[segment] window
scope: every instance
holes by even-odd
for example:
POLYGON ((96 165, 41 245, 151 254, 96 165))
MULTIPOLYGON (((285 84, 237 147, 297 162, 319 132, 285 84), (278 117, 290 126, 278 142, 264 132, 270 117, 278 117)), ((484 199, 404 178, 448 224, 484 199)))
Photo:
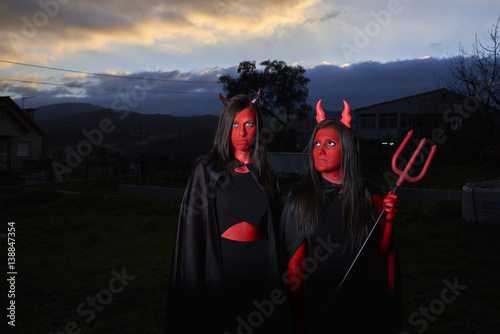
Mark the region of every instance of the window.
POLYGON ((379 128, 382 129, 397 129, 397 116, 396 112, 391 114, 380 114, 379 123, 379 128))
POLYGON ((376 127, 376 118, 375 114, 366 114, 364 115, 358 115, 359 123, 359 128, 362 129, 375 129, 376 127))
POLYGON ((30 157, 31 155, 31 143, 29 142, 18 142, 17 149, 17 156, 22 157, 30 157))
POLYGON ((450 125, 451 129, 456 131, 457 130, 461 130, 462 128, 462 117, 458 116, 453 116, 452 118, 451 116, 451 121, 450 125))

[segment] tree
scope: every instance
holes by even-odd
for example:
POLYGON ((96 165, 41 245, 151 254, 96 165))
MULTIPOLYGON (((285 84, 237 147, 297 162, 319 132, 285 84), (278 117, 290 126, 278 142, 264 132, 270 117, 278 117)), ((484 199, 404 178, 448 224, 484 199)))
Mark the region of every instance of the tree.
MULTIPOLYGON (((446 64, 450 72, 451 79, 447 80, 446 84, 450 90, 468 97, 477 99, 483 107, 485 116, 490 114, 492 107, 500 108, 500 43, 498 31, 500 20, 500 15, 496 23, 493 28, 489 33, 491 39, 492 45, 486 45, 480 42, 476 35, 475 41, 470 52, 461 45, 459 47, 459 55, 448 57, 446 64)), ((494 122, 489 123, 494 125, 494 122)))
POLYGON ((218 81, 223 84, 223 89, 228 97, 241 93, 249 94, 251 96, 255 95, 260 87, 262 91, 260 102, 263 114, 274 117, 285 126, 291 118, 296 117, 301 118, 307 116, 307 112, 312 109, 306 102, 309 91, 306 84, 311 80, 303 75, 307 71, 301 66, 288 66, 284 61, 272 60, 274 61, 266 60, 259 64, 265 68, 261 71, 257 70, 255 61, 245 61, 240 62, 237 71, 240 77, 234 78, 229 75, 221 76, 218 81))

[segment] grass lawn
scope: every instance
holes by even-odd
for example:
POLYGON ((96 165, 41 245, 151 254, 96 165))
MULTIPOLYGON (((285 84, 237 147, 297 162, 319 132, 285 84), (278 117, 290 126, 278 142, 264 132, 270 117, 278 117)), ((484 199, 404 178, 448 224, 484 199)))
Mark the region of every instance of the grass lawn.
POLYGON ((427 206, 416 204, 401 203, 397 219, 397 240, 400 253, 403 283, 406 331, 412 333, 497 333, 500 325, 500 288, 498 284, 500 280, 500 225, 477 225, 464 222, 461 217, 461 204, 457 202, 443 201, 427 206), (459 287, 453 294, 446 281, 459 287))
MULTIPOLYGON (((83 333, 160 333, 163 327, 166 303, 170 256, 179 203, 143 198, 119 197, 116 184, 94 184, 94 191, 87 194, 66 194, 43 187, 20 192, 1 203, 1 233, 7 233, 7 221, 14 221, 16 230, 16 329, 11 333, 79 333, 78 328, 83 333)), ((2 239, 0 260, 3 265, 7 263, 6 239, 2 239)), ((6 286, 2 283, 2 305, 7 305, 6 286)), ((0 333, 5 333, 6 317, 2 316, 0 333)), ((82 184, 82 188, 90 189, 89 184, 82 184)), ((2 282, 6 281, 4 269, 2 282)))
MULTIPOLYGON (((1 189, 0 193, 11 197, 0 201, 0 262, 4 268, 0 285, 3 314, 0 326, 0 333, 158 333, 162 331, 166 304, 170 259, 179 203, 143 198, 118 196, 118 186, 115 181, 103 181, 48 185, 41 185, 23 189, 1 189), (6 284, 7 244, 6 235, 9 221, 15 221, 16 275, 15 293, 16 311, 16 328, 8 327, 6 314, 8 285, 6 284)), ((462 221, 460 202, 437 202, 431 205, 412 204, 402 202, 397 219, 397 240, 401 258, 407 331, 411 333, 497 333, 499 325, 500 299, 500 226, 473 225, 462 221), (456 284, 456 293, 445 290, 449 284, 456 284)), ((463 171, 456 169, 435 171, 440 175, 427 175, 438 183, 436 189, 454 183, 447 188, 460 190, 464 183, 499 177, 498 169, 480 177, 477 170, 463 171)), ((146 182, 162 186, 170 185, 167 179, 178 179, 176 187, 182 187, 184 175, 175 176, 158 176, 146 182)), ((283 180, 282 189, 286 191, 297 181, 293 178, 283 180)))

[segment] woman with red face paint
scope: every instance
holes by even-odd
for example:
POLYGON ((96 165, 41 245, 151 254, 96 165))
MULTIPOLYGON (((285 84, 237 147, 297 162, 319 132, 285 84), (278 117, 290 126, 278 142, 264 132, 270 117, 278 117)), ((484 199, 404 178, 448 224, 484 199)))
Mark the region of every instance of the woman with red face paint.
POLYGON ((211 152, 199 159, 189 180, 182 201, 173 254, 168 302, 167 327, 181 326, 183 332, 235 333, 239 331, 258 333, 267 332, 273 314, 260 311, 257 306, 262 300, 269 299, 270 288, 278 286, 275 231, 278 227, 281 210, 281 199, 277 182, 267 157, 266 150, 259 137, 263 127, 262 114, 257 103, 259 95, 252 99, 246 95, 236 95, 227 102, 221 95, 224 104, 219 120, 211 152))
POLYGON ((290 300, 294 333, 324 333, 328 332, 351 333, 365 333, 369 332, 396 333, 400 331, 400 289, 394 250, 393 223, 398 204, 396 195, 384 195, 381 189, 361 178, 357 137, 350 128, 337 119, 322 119, 312 132, 308 148, 309 160, 306 174, 299 184, 290 192, 282 214, 280 228, 280 247, 284 256, 281 269, 285 278, 285 288, 290 300), (377 236, 369 240, 341 288, 337 290, 383 206, 387 213, 386 218, 379 224, 377 236))

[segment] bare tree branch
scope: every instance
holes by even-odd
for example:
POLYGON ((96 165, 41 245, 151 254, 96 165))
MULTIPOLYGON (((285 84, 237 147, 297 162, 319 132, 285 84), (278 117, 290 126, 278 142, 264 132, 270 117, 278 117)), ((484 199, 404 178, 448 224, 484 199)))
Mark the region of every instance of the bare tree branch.
POLYGON ((471 52, 461 45, 459 47, 459 56, 448 56, 446 64, 450 72, 451 79, 445 81, 447 87, 451 90, 466 96, 473 97, 480 101, 485 107, 485 112, 488 113, 491 106, 500 107, 500 65, 499 61, 500 53, 500 45, 498 37, 498 29, 500 22, 500 14, 497 20, 489 34, 492 43, 487 45, 481 42, 476 35, 471 52))

